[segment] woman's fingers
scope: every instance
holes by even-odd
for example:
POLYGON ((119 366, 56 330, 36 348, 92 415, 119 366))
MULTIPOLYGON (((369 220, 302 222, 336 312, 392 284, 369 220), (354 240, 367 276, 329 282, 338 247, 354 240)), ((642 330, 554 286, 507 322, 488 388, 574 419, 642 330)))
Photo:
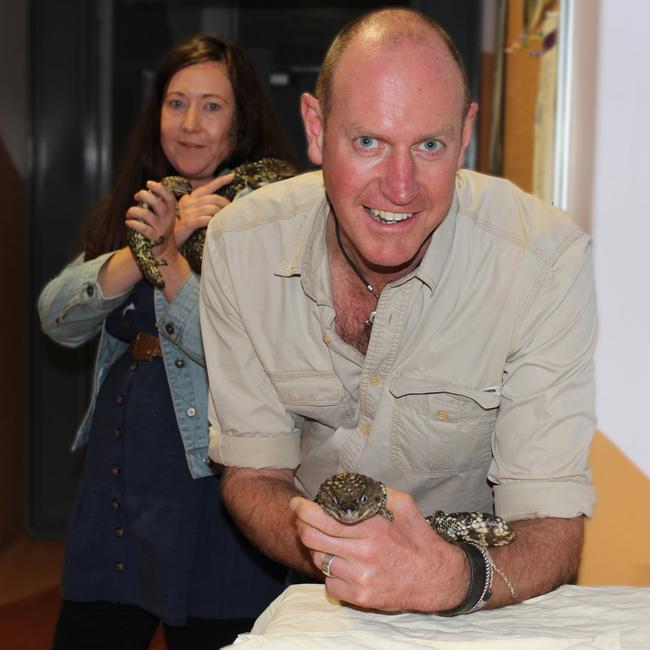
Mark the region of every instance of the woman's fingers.
POLYGON ((228 199, 220 195, 212 194, 200 196, 196 196, 192 193, 181 198, 179 202, 179 210, 181 219, 191 219, 204 216, 213 216, 231 202, 228 199))
POLYGON ((176 247, 180 247, 194 231, 207 226, 212 218, 224 207, 230 203, 228 199, 214 192, 233 181, 234 173, 218 177, 177 200, 174 195, 161 183, 154 181, 148 181, 145 188, 133 195, 137 205, 132 207, 127 213, 126 226, 139 232, 153 240, 162 238, 169 239, 173 230, 176 247))
POLYGON ((213 194, 233 181, 235 177, 234 173, 231 173, 219 176, 192 191, 192 196, 200 197, 213 194))
POLYGON ((147 181, 146 189, 142 189, 135 193, 134 198, 136 204, 127 210, 125 223, 127 227, 141 233, 152 240, 168 239, 174 229, 176 218, 176 200, 173 194, 160 183, 153 181, 147 181))

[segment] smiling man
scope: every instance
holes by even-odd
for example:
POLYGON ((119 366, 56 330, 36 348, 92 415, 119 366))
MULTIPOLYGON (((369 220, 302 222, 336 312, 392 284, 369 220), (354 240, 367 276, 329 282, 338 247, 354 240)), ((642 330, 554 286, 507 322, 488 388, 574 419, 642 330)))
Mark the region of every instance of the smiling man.
POLYGON ((597 334, 589 239, 561 213, 506 182, 461 169, 478 106, 469 102, 464 69, 455 48, 438 25, 408 8, 370 13, 346 27, 333 42, 321 69, 316 96, 303 95, 301 107, 311 161, 323 169, 259 190, 223 211, 208 230, 202 280, 201 317, 210 382, 211 457, 225 466, 223 497, 242 530, 267 553, 303 574, 324 577, 329 594, 356 605, 386 611, 409 610, 458 614, 512 603, 553 589, 576 575, 581 546, 583 520, 594 504, 586 458, 594 426, 592 354, 597 334), (394 522, 377 516, 352 526, 337 522, 312 501, 322 481, 337 471, 359 472, 386 483, 394 522), (488 552, 448 543, 428 526, 424 516, 436 510, 493 512, 510 521, 517 534, 515 542, 488 552))

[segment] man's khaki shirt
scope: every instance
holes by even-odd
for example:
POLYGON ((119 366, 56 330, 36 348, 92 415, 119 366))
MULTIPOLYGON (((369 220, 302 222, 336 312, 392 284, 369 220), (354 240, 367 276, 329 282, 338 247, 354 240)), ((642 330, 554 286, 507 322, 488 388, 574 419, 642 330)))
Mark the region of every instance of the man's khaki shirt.
POLYGON ((319 171, 260 189, 223 210, 208 228, 202 275, 201 320, 209 379, 210 456, 219 464, 257 468, 295 468, 296 484, 311 498, 324 478, 339 470, 361 472, 412 495, 425 515, 435 510, 492 510, 509 520, 544 516, 569 517, 591 513, 594 497, 586 459, 594 427, 594 384, 592 355, 598 331, 589 239, 561 213, 505 181, 462 170, 457 176, 454 204, 434 235, 419 268, 382 290, 366 356, 342 341, 336 333, 325 242, 325 226, 329 208, 319 171))

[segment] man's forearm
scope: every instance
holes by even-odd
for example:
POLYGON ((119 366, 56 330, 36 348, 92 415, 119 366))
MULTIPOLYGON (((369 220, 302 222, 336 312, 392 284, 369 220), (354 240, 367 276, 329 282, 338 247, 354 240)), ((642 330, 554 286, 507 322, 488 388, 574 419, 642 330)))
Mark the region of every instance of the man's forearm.
MULTIPOLYGON (((500 607, 548 592, 574 579, 578 569, 583 538, 583 517, 571 519, 544 518, 511 523, 517 534, 517 540, 511 545, 489 549, 494 564, 510 583, 515 593, 514 599, 504 579, 495 571, 492 586, 493 595, 487 604, 488 608, 500 607)), ((298 493, 293 484, 293 472, 289 470, 255 470, 240 468, 227 468, 222 481, 222 496, 225 503, 239 527, 256 546, 273 559, 307 574, 318 575, 309 552, 296 533, 296 518, 288 503, 298 493)), ((409 601, 408 608, 424 611, 431 611, 427 600, 420 605, 409 601)), ((391 603, 387 610, 405 608, 402 602, 395 604, 391 603)), ((401 568, 398 575, 403 578, 409 573, 401 568)), ((347 597, 345 599, 363 606, 363 602, 347 597)), ((342 551, 326 550, 340 556, 342 551)), ((384 608, 373 603, 372 608, 384 608)), ((436 583, 432 577, 428 584, 436 583)))
POLYGON ((222 497, 225 504, 238 526, 251 541, 267 555, 281 563, 307 574, 316 574, 310 555, 297 536, 294 513, 289 508, 289 502, 292 497, 299 495, 293 484, 293 470, 258 470, 245 468, 229 467, 225 469, 221 484, 222 497))
MULTIPOLYGON (((570 519, 550 518, 513 522, 512 526, 517 534, 516 542, 511 545, 489 550, 494 564, 510 581, 515 592, 517 602, 548 592, 563 584, 573 581, 577 575, 583 539, 584 522, 582 517, 570 519)), ((513 602, 512 595, 504 580, 495 572, 493 580, 493 596, 486 606, 490 608, 503 606, 513 602)))

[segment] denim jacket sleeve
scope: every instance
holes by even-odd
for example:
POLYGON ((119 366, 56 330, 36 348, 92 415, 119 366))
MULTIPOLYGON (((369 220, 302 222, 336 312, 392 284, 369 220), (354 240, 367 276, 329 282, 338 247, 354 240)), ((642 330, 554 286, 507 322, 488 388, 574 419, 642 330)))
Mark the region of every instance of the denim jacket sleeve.
POLYGON ((98 280, 99 271, 113 253, 107 253, 85 263, 82 254, 63 269, 61 273, 50 281, 42 291, 38 299, 38 309, 42 328, 45 334, 58 343, 67 347, 78 347, 100 334, 105 318, 127 298, 128 291, 116 297, 108 299, 103 296, 98 280))

